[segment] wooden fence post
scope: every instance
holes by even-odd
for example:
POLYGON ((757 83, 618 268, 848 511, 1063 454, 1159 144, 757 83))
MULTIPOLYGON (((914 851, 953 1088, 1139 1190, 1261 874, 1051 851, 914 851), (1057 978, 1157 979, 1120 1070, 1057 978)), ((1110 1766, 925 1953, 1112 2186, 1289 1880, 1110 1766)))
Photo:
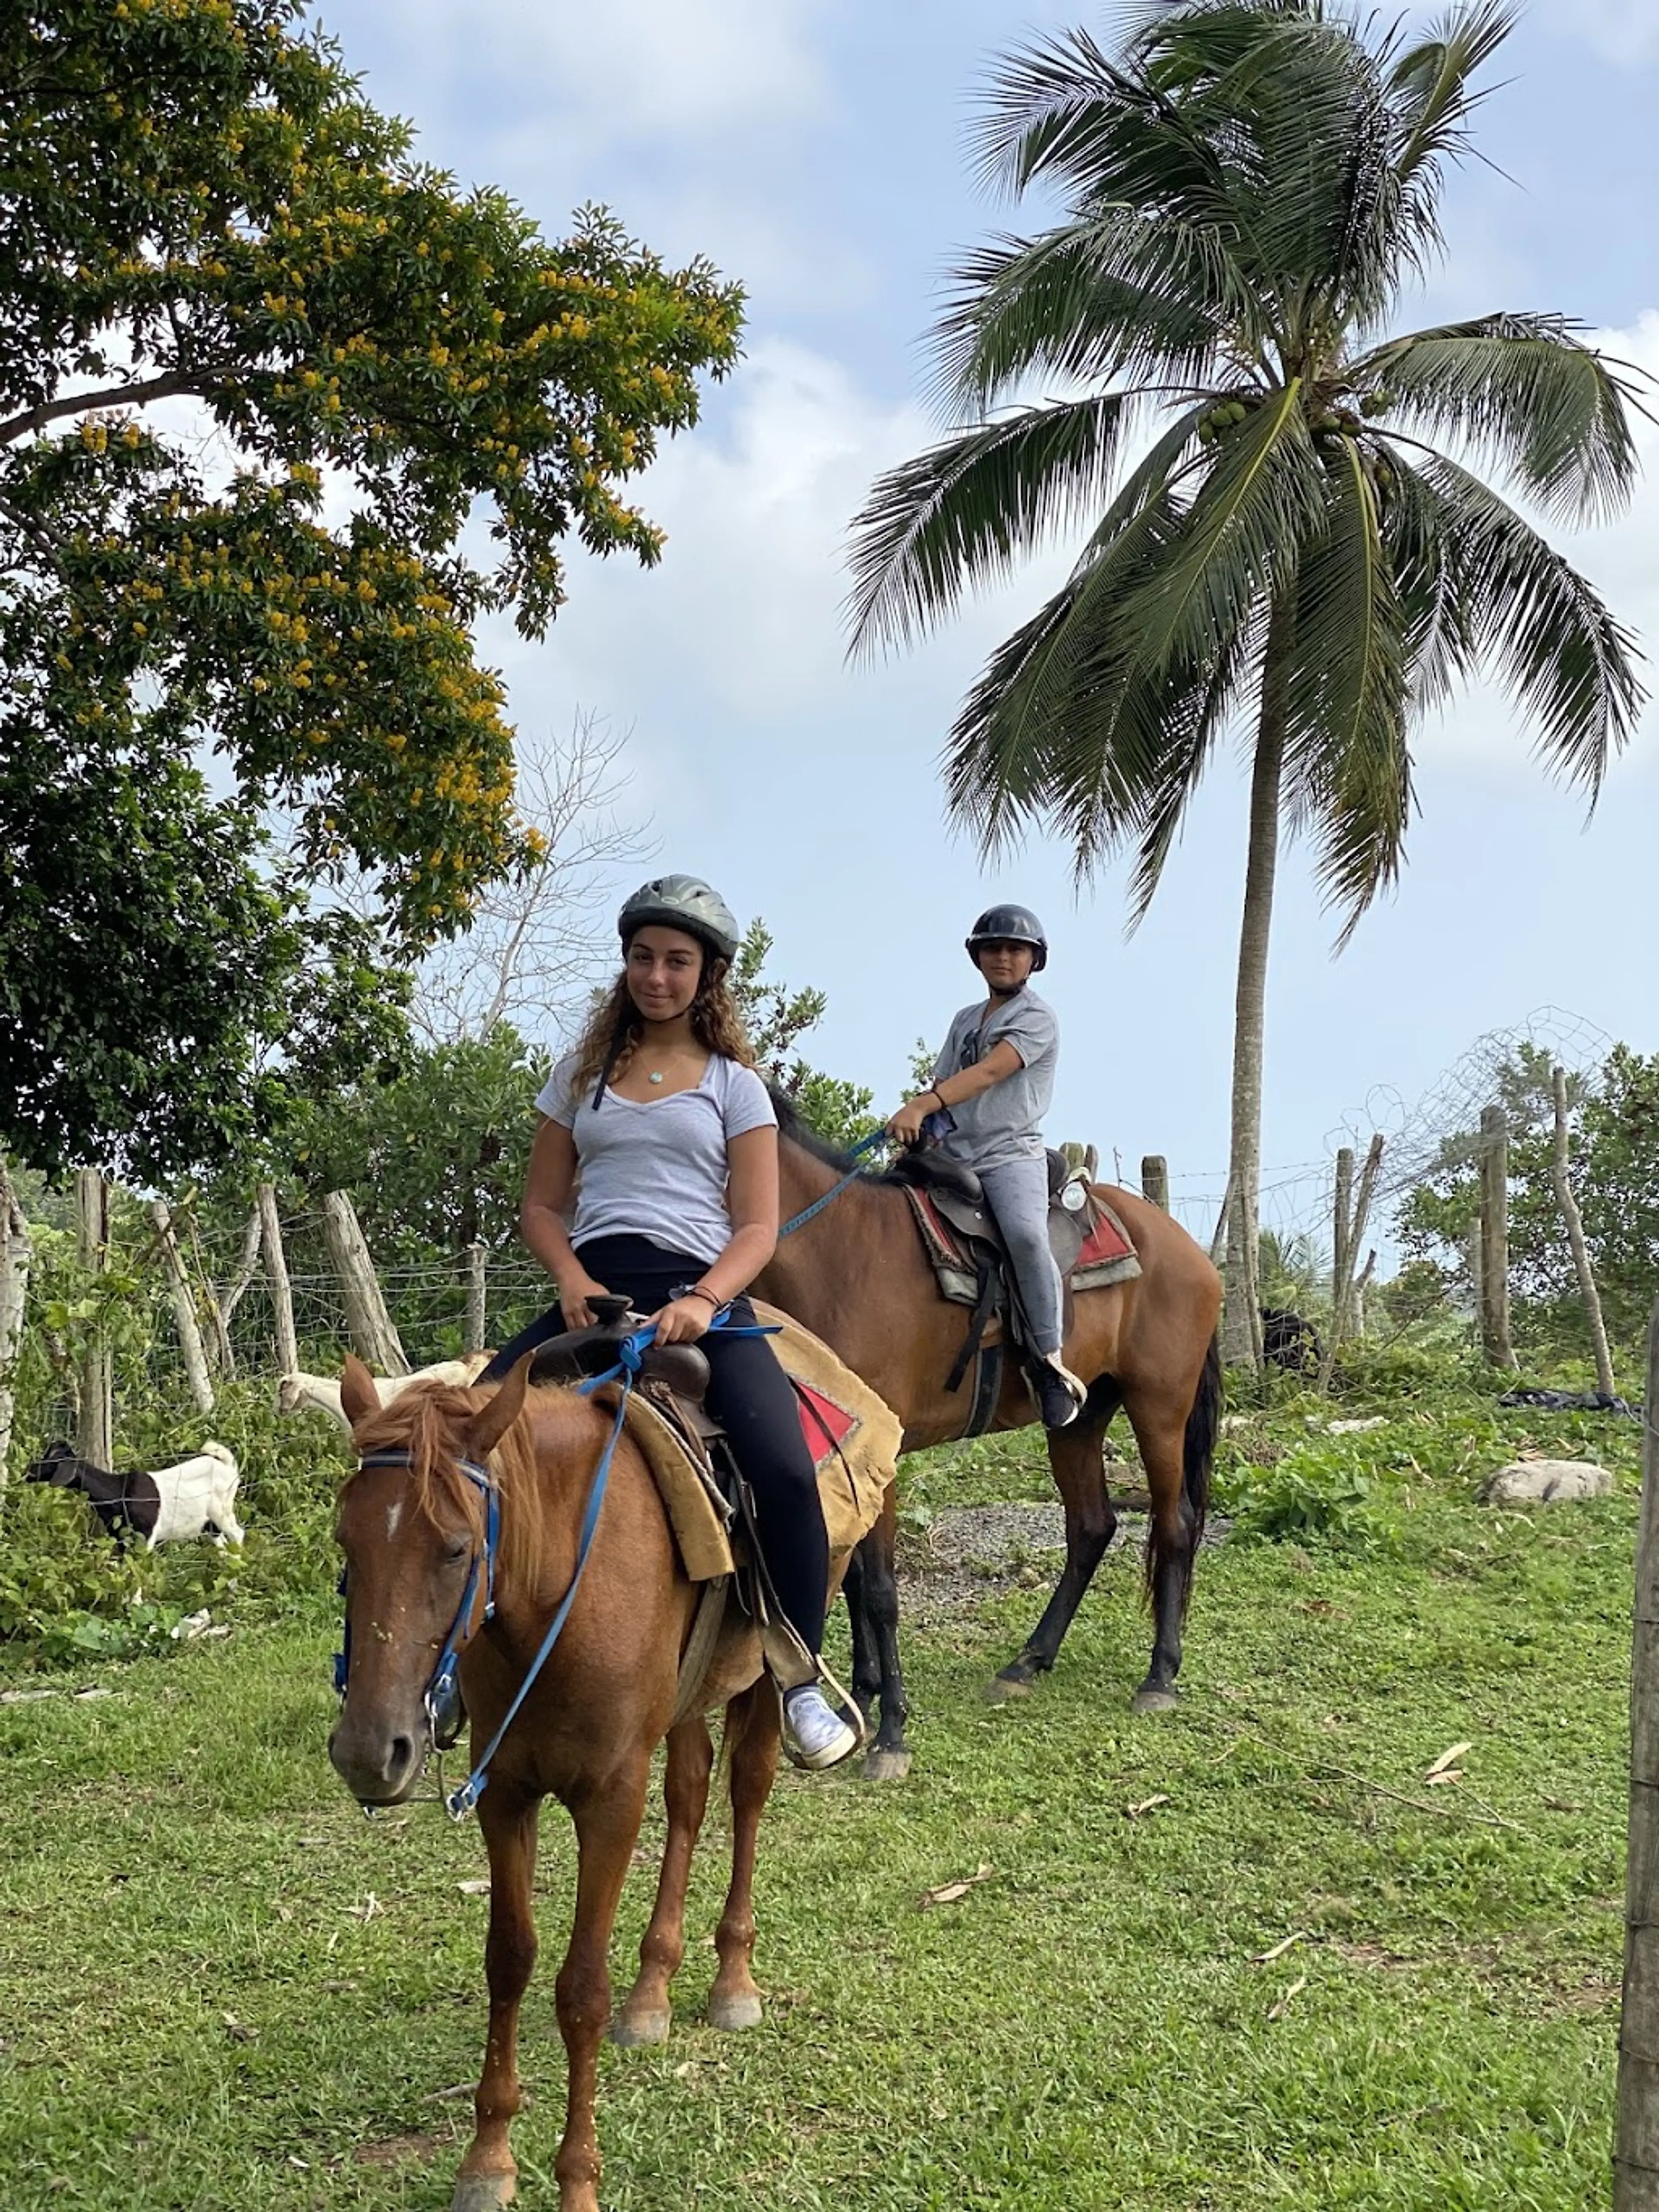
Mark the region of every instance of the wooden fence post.
POLYGON ((466 1247, 467 1291, 463 1351, 468 1354, 486 1349, 486 1246, 476 1241, 466 1247))
POLYGON ((1372 1279, 1377 1257, 1376 1248, 1371 1248, 1368 1253, 1364 1266, 1353 1286, 1351 1308, 1353 1335, 1362 1340, 1367 1335, 1366 1293, 1372 1279))
POLYGON ((1614 1394, 1613 1370, 1601 1303, 1584 1235, 1582 1217, 1570 1181, 1566 1079, 1565 1069, 1558 1064, 1553 1071, 1554 1139, 1552 1174, 1557 1200, 1564 1219, 1590 1331, 1600 1392, 1610 1396, 1614 1394))
POLYGON ((1480 1123, 1480 1320, 1483 1354, 1491 1367, 1514 1369, 1516 1364, 1511 1340, 1508 1273, 1508 1145, 1506 1120, 1501 1107, 1492 1106, 1482 1110, 1480 1123))
POLYGON ((264 1229, 262 1208, 256 1200, 247 1223, 235 1275, 223 1288, 212 1293, 211 1310, 218 1359, 226 1376, 235 1375, 235 1358, 230 1334, 231 1319, 252 1281, 259 1256, 264 1229))
MULTIPOLYGON (((1370 1214, 1385 1146, 1383 1133, 1374 1132, 1355 1192, 1353 1188, 1354 1153, 1350 1147, 1339 1150, 1336 1164, 1334 1217, 1333 1308, 1331 1322, 1318 1373, 1319 1388, 1328 1388, 1340 1345, 1350 1336, 1364 1334, 1363 1318, 1356 1324, 1356 1311, 1363 1312, 1364 1282, 1355 1285, 1355 1267, 1370 1214)), ((1372 1251, 1363 1279, 1368 1282, 1376 1255, 1372 1251)))
POLYGON ((177 1242, 169 1210, 164 1200, 151 1200, 147 1209, 154 1225, 169 1282, 180 1349, 187 1379, 198 1411, 204 1415, 212 1413, 215 1401, 196 1306, 193 1287, 177 1242))
POLYGON ((1166 1212, 1170 1210, 1169 1174, 1166 1157, 1159 1155, 1143 1156, 1141 1165, 1141 1186, 1143 1194, 1147 1200, 1166 1212))
POLYGON ((1656 1307, 1648 1334, 1643 1488, 1637 1548, 1631 1708, 1632 1753, 1630 1771, 1625 1955, 1613 2166, 1613 2212, 1659 2212, 1659 1438, 1652 1410, 1659 1405, 1659 1307, 1656 1307))
POLYGON ((12 1185, 3 1157, 0 1157, 0 1494, 4 1492, 15 1401, 12 1380, 20 1352, 33 1249, 27 1224, 12 1185))
MULTIPOLYGON (((100 1328, 95 1328, 88 1340, 80 1358, 76 1444, 78 1455, 107 1469, 112 1458, 112 1372, 108 1345, 100 1328)), ((109 1192, 101 1173, 93 1167, 76 1170, 75 1184, 77 1229, 77 1255, 82 1267, 100 1274, 107 1267, 109 1230, 109 1192)))
POLYGON ((1334 1334, 1342 1310, 1342 1294, 1351 1263, 1349 1246, 1352 1207, 1352 1189, 1355 1154, 1352 1147, 1340 1147, 1335 1157, 1333 1201, 1333 1253, 1332 1286, 1334 1334))
POLYGON ((257 1198, 264 1264, 271 1300, 279 1372, 285 1374, 298 1371, 299 1359, 290 1282, 283 1245, 275 1188, 268 1182, 258 1186, 257 1198))
POLYGON ((325 1237, 343 1293, 348 1326, 356 1351, 377 1375, 398 1376, 410 1372, 410 1365, 386 1309, 367 1243, 349 1195, 341 1190, 325 1193, 323 1204, 325 1237))

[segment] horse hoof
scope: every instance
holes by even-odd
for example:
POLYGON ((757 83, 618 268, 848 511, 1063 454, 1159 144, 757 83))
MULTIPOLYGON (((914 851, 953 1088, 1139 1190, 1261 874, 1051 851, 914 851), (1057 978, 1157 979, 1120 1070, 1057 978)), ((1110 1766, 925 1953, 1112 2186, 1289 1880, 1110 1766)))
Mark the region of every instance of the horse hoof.
POLYGON ((712 2027, 725 2032, 738 2032, 754 2028, 761 2024, 763 2018, 763 2001, 757 1993, 750 1991, 728 1995, 711 1994, 708 2009, 708 2021, 712 2027))
POLYGON ((494 2212, 513 2202, 517 2194, 515 2176, 495 2172, 459 2176, 452 2200, 451 2212, 494 2212))
POLYGON ((866 1756, 862 1771, 863 1779, 873 1783, 887 1783, 902 1780, 909 1774, 913 1757, 908 1750, 872 1748, 866 1756))
POLYGON ((986 1694, 988 1703, 999 1704, 1030 1696, 1034 1684, 1029 1674, 1009 1669, 1000 1673, 987 1686, 986 1694))
POLYGON ((662 2045, 669 2040, 672 2014, 668 2008, 659 2011, 635 2014, 622 2014, 612 2023, 609 2036, 613 2044, 625 2049, 662 2045))
POLYGON ((1135 1692, 1132 1702, 1132 1711, 1137 1714, 1146 1714, 1170 1711, 1177 1709, 1179 1701, 1176 1691, 1144 1686, 1135 1692))

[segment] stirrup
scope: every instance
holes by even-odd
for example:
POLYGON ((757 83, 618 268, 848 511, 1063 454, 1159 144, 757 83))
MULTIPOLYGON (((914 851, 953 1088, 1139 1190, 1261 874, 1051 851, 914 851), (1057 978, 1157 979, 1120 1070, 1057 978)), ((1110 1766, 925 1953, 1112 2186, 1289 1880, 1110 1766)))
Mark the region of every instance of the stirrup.
POLYGON ((1069 1394, 1080 1408, 1087 1400, 1088 1386, 1064 1364, 1062 1352, 1057 1351, 1050 1354, 1042 1356, 1044 1364, 1056 1374, 1069 1394))

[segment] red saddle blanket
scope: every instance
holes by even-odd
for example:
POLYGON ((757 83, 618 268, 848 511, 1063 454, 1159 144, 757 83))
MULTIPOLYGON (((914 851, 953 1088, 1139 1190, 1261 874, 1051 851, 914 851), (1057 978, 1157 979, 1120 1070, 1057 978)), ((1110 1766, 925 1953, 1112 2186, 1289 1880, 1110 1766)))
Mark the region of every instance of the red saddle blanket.
MULTIPOLYGON (((944 1297, 953 1302, 974 1306, 979 1297, 979 1261, 975 1247, 994 1240, 968 1234, 936 1200, 936 1194, 924 1187, 910 1186, 905 1189, 922 1242, 944 1297)), ((1137 1277, 1142 1270, 1124 1224, 1107 1201, 1091 1190, 1082 1243, 1066 1273, 1068 1286, 1074 1293, 1101 1288, 1137 1277)), ((1075 1217, 1071 1217, 1070 1236, 1076 1237, 1075 1217)))

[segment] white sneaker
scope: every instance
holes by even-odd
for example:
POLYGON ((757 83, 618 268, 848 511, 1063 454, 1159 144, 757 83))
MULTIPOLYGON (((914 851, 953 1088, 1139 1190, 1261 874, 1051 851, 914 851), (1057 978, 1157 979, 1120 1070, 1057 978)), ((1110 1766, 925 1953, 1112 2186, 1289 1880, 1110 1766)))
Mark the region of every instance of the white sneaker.
POLYGON ((784 1723, 797 1762, 811 1770, 823 1770, 838 1763, 856 1748, 860 1738, 845 1719, 831 1707, 815 1682, 790 1691, 784 1698, 784 1723))

